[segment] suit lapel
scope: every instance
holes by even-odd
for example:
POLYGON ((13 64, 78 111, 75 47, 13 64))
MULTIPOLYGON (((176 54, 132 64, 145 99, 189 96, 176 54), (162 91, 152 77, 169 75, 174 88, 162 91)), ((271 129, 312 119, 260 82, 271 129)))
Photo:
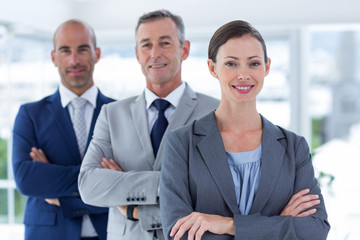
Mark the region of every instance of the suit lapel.
POLYGON ((174 113, 167 129, 168 130, 172 130, 180 127, 185 125, 188 121, 192 113, 195 109, 198 103, 196 97, 196 93, 192 91, 192 90, 187 84, 186 87, 177 107, 175 112, 174 113))
POLYGON ((251 209, 250 214, 258 213, 263 209, 274 190, 275 185, 279 175, 282 163, 284 158, 285 150, 278 140, 279 139, 284 137, 283 133, 274 125, 264 118, 263 118, 263 131, 262 148, 261 171, 260 180, 258 189, 251 209))
MULTIPOLYGON (((167 132, 175 129, 185 125, 188 121, 192 113, 196 107, 197 105, 196 93, 192 91, 192 90, 187 84, 186 87, 177 107, 165 132, 164 135, 165 136, 167 132)), ((157 157, 155 161, 153 169, 159 171, 161 168, 161 158, 164 141, 161 141, 159 148, 157 157)))
POLYGON ((197 145, 200 153, 214 180, 223 198, 231 211, 235 214, 240 214, 236 201, 235 191, 235 187, 233 181, 231 172, 228 164, 225 150, 220 133, 215 118, 214 111, 204 118, 196 122, 194 129, 194 134, 199 134, 201 139, 197 145))
POLYGON ((138 97, 137 97, 130 107, 132 116, 137 134, 143 148, 146 152, 149 152, 148 156, 153 156, 145 159, 151 164, 149 165, 153 166, 155 159, 152 148, 152 145, 150 137, 150 133, 148 128, 148 124, 145 99, 145 94, 144 92, 138 97))
POLYGON ((93 133, 96 122, 97 119, 102 107, 102 105, 108 103, 112 101, 110 99, 105 97, 100 91, 99 89, 96 101, 96 107, 94 110, 92 118, 90 127, 89 132, 86 148, 86 150, 92 138, 93 133))
POLYGON ((58 90, 56 93, 49 98, 49 102, 47 105, 47 109, 53 117, 56 124, 62 134, 64 141, 68 146, 74 158, 75 159, 79 159, 77 160, 81 161, 80 153, 79 152, 76 138, 71 121, 69 113, 67 109, 68 108, 63 108, 60 101, 60 95, 58 90))

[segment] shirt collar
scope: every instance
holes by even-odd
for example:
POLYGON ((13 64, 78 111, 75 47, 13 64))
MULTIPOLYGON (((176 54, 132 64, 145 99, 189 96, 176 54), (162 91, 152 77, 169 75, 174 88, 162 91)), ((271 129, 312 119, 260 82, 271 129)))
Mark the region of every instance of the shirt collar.
MULTIPOLYGON (((185 82, 181 82, 183 83, 179 86, 164 98, 161 98, 166 100, 171 103, 170 104, 176 108, 177 107, 182 96, 185 90, 186 85, 185 82)), ((145 97, 147 110, 150 107, 154 100, 158 99, 159 97, 147 88, 145 88, 145 97)))
MULTIPOLYGON (((60 82, 59 90, 61 101, 62 107, 65 108, 71 101, 73 99, 79 96, 77 96, 77 95, 67 88, 61 83, 60 82)), ((91 104, 93 108, 96 108, 96 102, 98 91, 97 87, 94 84, 93 86, 89 88, 86 92, 81 95, 80 97, 85 99, 91 104)))

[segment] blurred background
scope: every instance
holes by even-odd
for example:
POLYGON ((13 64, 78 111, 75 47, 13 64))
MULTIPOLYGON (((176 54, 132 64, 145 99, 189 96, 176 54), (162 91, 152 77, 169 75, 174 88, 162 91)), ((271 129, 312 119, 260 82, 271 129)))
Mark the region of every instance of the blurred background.
POLYGON ((333 0, 301 1, 275 0, 242 1, 188 0, 177 1, 151 0, 124 1, 118 0, 0 0, 0 233, 1 239, 23 239, 23 215, 26 198, 16 190, 11 165, 12 126, 20 104, 40 99, 52 93, 57 89, 59 81, 57 70, 51 63, 52 35, 59 24, 71 18, 83 19, 94 28, 103 56, 95 68, 95 81, 103 93, 117 99, 139 94, 145 86, 145 81, 135 55, 135 35, 134 30, 138 17, 149 11, 165 8, 183 17, 186 29, 186 38, 191 41, 190 57, 183 63, 183 80, 189 83, 193 89, 220 98, 219 83, 209 74, 206 63, 208 42, 216 29, 230 20, 240 19, 250 22, 261 32, 267 44, 269 56, 272 60, 271 72, 266 79, 264 88, 258 99, 258 111, 268 119, 305 137, 310 145, 317 178, 323 192, 331 226, 328 239, 360 239, 360 208, 358 201, 360 194, 357 174, 360 164, 360 64, 360 2, 356 0, 337 1, 333 0))

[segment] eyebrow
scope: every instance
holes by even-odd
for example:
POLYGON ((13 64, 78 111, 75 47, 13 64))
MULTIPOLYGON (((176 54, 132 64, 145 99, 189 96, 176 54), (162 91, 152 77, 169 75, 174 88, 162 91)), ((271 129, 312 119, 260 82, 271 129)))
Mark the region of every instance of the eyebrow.
MULTIPOLYGON (((88 44, 83 44, 81 45, 80 45, 76 48, 89 48, 90 50, 91 46, 88 44)), ((58 49, 59 51, 63 49, 69 49, 72 47, 68 46, 60 46, 58 49)))
MULTIPOLYGON (((229 58, 237 60, 239 60, 239 58, 234 56, 228 56, 224 58, 229 58)), ((254 55, 256 56, 251 56, 247 58, 249 59, 258 58, 262 58, 260 56, 254 55)))
MULTIPOLYGON (((159 39, 161 40, 168 39, 172 40, 171 36, 167 35, 163 36, 162 35, 159 39)), ((150 38, 145 38, 141 40, 140 39, 140 43, 149 42, 150 40, 150 38)))
POLYGON ((92 47, 88 44, 83 44, 77 47, 78 48, 90 48, 92 47))

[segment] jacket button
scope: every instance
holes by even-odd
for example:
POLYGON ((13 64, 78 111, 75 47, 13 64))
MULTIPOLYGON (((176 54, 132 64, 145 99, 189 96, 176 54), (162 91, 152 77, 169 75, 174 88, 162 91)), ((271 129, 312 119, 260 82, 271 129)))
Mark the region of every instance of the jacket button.
POLYGON ((141 200, 141 201, 145 201, 146 199, 146 197, 142 197, 141 200))
POLYGON ((131 198, 129 197, 125 200, 129 202, 131 201, 131 198))
POLYGON ((152 223, 151 228, 155 228, 156 226, 157 225, 153 224, 152 223))
POLYGON ((161 224, 157 224, 157 228, 161 228, 161 224))

